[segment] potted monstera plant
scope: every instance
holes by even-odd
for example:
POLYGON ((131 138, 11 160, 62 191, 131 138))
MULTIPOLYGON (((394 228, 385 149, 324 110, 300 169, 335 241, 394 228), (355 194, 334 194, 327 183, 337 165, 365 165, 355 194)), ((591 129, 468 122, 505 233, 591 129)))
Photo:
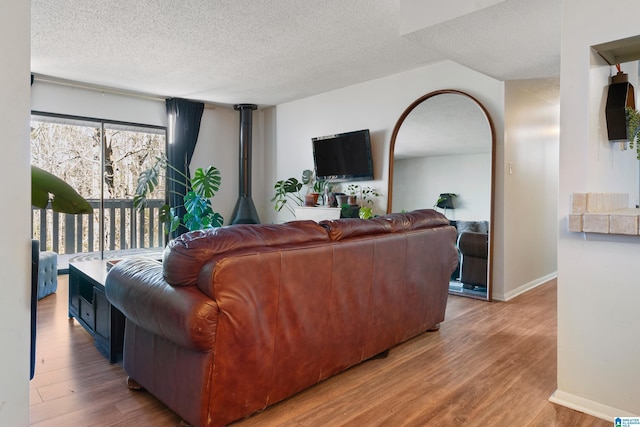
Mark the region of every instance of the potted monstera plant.
POLYGON ((139 210, 143 209, 146 205, 148 196, 154 192, 158 185, 160 176, 165 176, 168 169, 175 171, 181 179, 180 183, 184 185, 188 190, 183 196, 185 213, 181 218, 178 214, 176 207, 170 207, 167 203, 159 209, 159 221, 164 224, 164 229, 167 234, 176 230, 181 224, 190 231, 222 226, 224 219, 220 213, 213 211, 211 200, 219 189, 221 182, 221 174, 216 167, 210 165, 207 169, 197 168, 191 178, 170 164, 165 156, 159 156, 151 167, 140 173, 134 199, 134 207, 139 210))

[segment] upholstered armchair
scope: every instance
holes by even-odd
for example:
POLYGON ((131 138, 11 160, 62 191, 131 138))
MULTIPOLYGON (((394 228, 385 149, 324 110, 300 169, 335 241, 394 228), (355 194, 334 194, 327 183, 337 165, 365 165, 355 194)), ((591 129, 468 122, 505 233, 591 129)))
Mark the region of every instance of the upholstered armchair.
POLYGON ((477 286, 482 287, 487 287, 488 245, 488 233, 465 231, 459 234, 458 245, 461 257, 460 271, 460 281, 465 289, 472 289, 477 286))
POLYGON ((465 289, 472 289, 477 286, 482 287, 487 287, 488 245, 488 235, 489 223, 486 221, 457 221, 455 225, 458 231, 458 247, 460 258, 460 274, 459 279, 465 289))

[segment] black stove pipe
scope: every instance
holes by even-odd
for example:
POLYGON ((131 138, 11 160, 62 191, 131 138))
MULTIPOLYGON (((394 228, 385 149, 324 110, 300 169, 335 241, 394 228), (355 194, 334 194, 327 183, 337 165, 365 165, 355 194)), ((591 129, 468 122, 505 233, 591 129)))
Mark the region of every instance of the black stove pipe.
POLYGON ((236 203, 232 216, 231 224, 256 224, 260 223, 258 215, 251 197, 251 166, 252 144, 252 111, 257 109, 257 105, 253 104, 236 104, 233 109, 240 112, 240 129, 239 138, 240 152, 239 175, 239 197, 236 203))

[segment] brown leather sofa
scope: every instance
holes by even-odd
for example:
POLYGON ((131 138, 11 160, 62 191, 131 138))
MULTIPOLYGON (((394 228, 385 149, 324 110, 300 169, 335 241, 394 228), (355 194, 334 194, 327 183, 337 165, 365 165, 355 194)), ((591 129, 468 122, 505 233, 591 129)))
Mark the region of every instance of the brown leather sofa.
POLYGON ((277 225, 238 225, 188 233, 170 242, 163 255, 163 263, 143 258, 123 260, 113 267, 106 280, 106 296, 126 317, 123 366, 128 375, 193 426, 221 426, 250 415, 386 350, 427 330, 436 329, 444 319, 449 278, 457 263, 456 231, 444 216, 432 209, 400 214, 392 214, 370 220, 343 219, 324 222, 298 221, 277 225))

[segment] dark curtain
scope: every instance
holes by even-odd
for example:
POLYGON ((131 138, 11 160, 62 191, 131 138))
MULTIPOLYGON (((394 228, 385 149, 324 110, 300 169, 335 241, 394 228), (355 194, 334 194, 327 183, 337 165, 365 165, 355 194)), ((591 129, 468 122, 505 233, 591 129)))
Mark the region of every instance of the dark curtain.
MULTIPOLYGON (((198 137, 204 104, 183 99, 172 98, 166 100, 166 104, 168 119, 168 131, 169 143, 167 149, 167 157, 170 165, 181 171, 186 175, 191 177, 189 167, 198 137)), ((167 172, 168 178, 168 193, 169 205, 177 209, 177 214, 181 219, 186 212, 184 208, 184 196, 188 190, 183 183, 185 179, 169 168, 167 172)), ((181 225, 171 237, 179 236, 188 230, 181 225)))

